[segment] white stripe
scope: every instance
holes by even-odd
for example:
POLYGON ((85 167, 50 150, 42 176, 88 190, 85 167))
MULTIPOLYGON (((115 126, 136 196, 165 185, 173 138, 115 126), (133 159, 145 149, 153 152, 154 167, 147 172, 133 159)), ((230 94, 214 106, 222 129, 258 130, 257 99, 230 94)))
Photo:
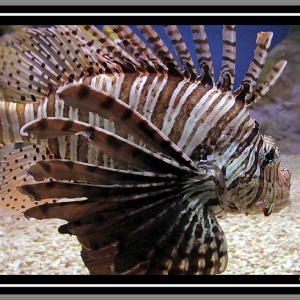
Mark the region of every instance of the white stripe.
POLYGON ((47 111, 48 97, 45 97, 41 102, 41 103, 38 108, 37 117, 38 119, 47 117, 47 111))
MULTIPOLYGON (((59 118, 63 118, 64 109, 64 105, 65 103, 63 100, 59 99, 58 94, 56 94, 55 99, 55 111, 54 113, 55 117, 59 118)), ((62 136, 57 138, 59 149, 59 154, 64 160, 66 157, 66 137, 62 136)))
POLYGON ((3 142, 4 144, 8 144, 11 143, 9 135, 9 125, 6 117, 5 110, 6 112, 5 103, 7 102, 3 101, 0 101, 0 118, 2 125, 2 132, 3 142))
POLYGON ((9 108, 8 110, 9 114, 12 124, 13 133, 14 137, 14 142, 17 142, 22 141, 22 138, 20 134, 20 126, 17 111, 17 103, 11 102, 9 102, 9 108))
POLYGON ((25 120, 25 124, 29 122, 34 120, 34 115, 33 104, 30 103, 26 103, 24 112, 25 116, 24 114, 25 120))
POLYGON ((100 76, 103 77, 103 84, 104 82, 103 90, 110 94, 111 96, 112 94, 112 88, 113 86, 112 81, 112 77, 110 76, 104 75, 100 76))
MULTIPOLYGON (((154 93, 157 92, 152 90, 155 88, 159 78, 160 77, 156 76, 155 77, 152 82, 150 86, 148 86, 148 89, 146 98, 145 103, 143 109, 143 113, 142 113, 144 117, 145 117, 149 120, 152 120, 146 117, 149 113, 149 109, 150 103, 154 99, 156 95, 154 93), (154 94, 154 96, 153 98, 153 94, 154 94)), ((151 113, 150 111, 150 115, 151 117, 151 113)))
POLYGON ((219 102, 205 119, 203 124, 200 124, 196 130, 196 132, 193 136, 189 143, 185 145, 183 144, 178 143, 178 146, 183 148, 183 149, 187 155, 190 155, 197 146, 202 143, 205 138, 206 138, 209 131, 216 126, 217 122, 233 107, 235 103, 234 98, 231 93, 225 93, 227 94, 223 95, 219 102))
POLYGON ((244 134, 245 128, 248 129, 250 128, 248 127, 252 128, 253 124, 254 121, 250 119, 250 120, 246 122, 243 128, 243 129, 237 137, 235 142, 228 146, 228 147, 222 156, 222 159, 218 162, 222 164, 218 166, 221 168, 223 165, 227 164, 226 163, 230 158, 236 151, 241 142, 236 142, 244 140, 251 134, 252 130, 248 130, 248 132, 244 134))
POLYGON ((249 117, 248 109, 245 105, 243 108, 236 117, 229 122, 222 132, 220 136, 217 140, 218 149, 221 150, 222 150, 223 147, 227 147, 228 141, 235 136, 240 126, 245 120, 245 119, 249 117), (228 133, 229 131, 229 135, 228 133))
POLYGON ((115 75, 116 77, 115 90, 114 95, 111 96, 114 96, 115 98, 119 98, 120 92, 122 85, 122 84, 124 80, 125 74, 121 74, 119 75, 115 75))
MULTIPOLYGON (((70 146, 69 144, 70 155, 69 159, 72 160, 77 160, 77 151, 78 139, 78 135, 75 134, 70 136, 70 146)), ((76 108, 69 107, 69 118, 73 120, 78 120, 78 109, 76 108)))
MULTIPOLYGON (((166 135, 168 136, 170 133, 173 127, 174 121, 174 119, 172 123, 172 116, 175 112, 173 111, 174 107, 174 104, 177 98, 179 93, 187 82, 184 78, 178 85, 174 91, 169 102, 167 110, 163 121, 162 132, 166 135)), ((179 112, 177 109, 177 113, 176 117, 177 116, 179 112)))
POLYGON ((245 161, 248 157, 252 157, 252 161, 253 161, 255 157, 251 154, 257 147, 257 142, 259 141, 258 136, 258 134, 255 138, 255 140, 251 141, 251 144, 243 150, 243 151, 238 157, 233 160, 231 164, 227 167, 226 172, 225 180, 227 188, 234 180, 235 180, 249 170, 249 162, 246 167, 245 161))
POLYGON ((140 76, 137 76, 132 85, 129 96, 129 106, 130 106, 136 110, 137 110, 138 105, 140 102, 141 94, 143 90, 145 84, 148 77, 149 76, 144 76, 138 75, 140 76))
POLYGON ((163 77, 163 79, 155 93, 153 97, 153 89, 157 86, 158 76, 156 76, 152 83, 148 92, 143 111, 143 114, 150 122, 152 118, 153 111, 157 103, 157 100, 166 84, 168 82, 168 78, 167 77, 163 77))
POLYGON ((193 132, 195 124, 197 124, 197 122, 206 112, 211 105, 220 94, 217 89, 211 89, 203 96, 193 109, 190 114, 190 116, 187 120, 183 129, 180 140, 179 141, 177 146, 182 147, 178 145, 185 145, 190 136, 191 132, 193 132))
POLYGON ((56 93, 55 100, 55 111, 54 113, 55 117, 59 118, 63 118, 64 106, 65 102, 63 100, 59 99, 58 95, 56 93))
POLYGON ((90 86, 100 91, 104 89, 104 79, 105 75, 104 74, 100 74, 102 75, 95 76, 92 78, 90 86))

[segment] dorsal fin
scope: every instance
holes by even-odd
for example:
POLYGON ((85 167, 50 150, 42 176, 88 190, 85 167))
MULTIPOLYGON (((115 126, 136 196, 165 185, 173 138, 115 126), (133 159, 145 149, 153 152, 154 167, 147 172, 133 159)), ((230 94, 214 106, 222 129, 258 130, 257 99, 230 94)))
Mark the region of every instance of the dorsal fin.
POLYGON ((268 50, 271 44, 273 33, 271 32, 261 32, 257 34, 256 45, 257 45, 254 54, 254 56, 250 64, 247 72, 245 76, 238 89, 233 93, 239 96, 237 98, 248 103, 252 97, 253 89, 255 88, 258 79, 261 73, 267 58, 268 54, 268 50))
POLYGON ((94 26, 88 25, 81 25, 77 26, 69 26, 65 28, 72 27, 72 34, 75 34, 81 40, 85 39, 85 44, 99 56, 102 58, 106 58, 105 62, 111 64, 122 66, 127 71, 133 69, 138 72, 142 72, 143 70, 142 65, 132 56, 127 53, 122 48, 94 26))
POLYGON ((167 68, 156 55, 154 55, 150 48, 133 32, 129 26, 123 25, 112 25, 113 30, 117 35, 119 40, 118 44, 126 51, 131 55, 135 57, 138 61, 145 65, 146 68, 149 73, 152 67, 157 73, 167 74, 168 70, 167 68))
POLYGON ((247 101, 246 102, 247 105, 251 105, 252 103, 257 101, 265 95, 277 81, 282 73, 287 63, 287 61, 283 60, 281 60, 274 66, 273 67, 266 77, 265 81, 262 84, 261 83, 253 94, 251 98, 247 101))
POLYGON ((171 53, 168 48, 160 37, 157 33, 151 26, 147 25, 138 25, 137 27, 140 31, 142 35, 146 38, 147 42, 151 45, 156 56, 161 59, 161 60, 167 67, 169 71, 169 73, 179 76, 184 76, 178 64, 171 53))
POLYGON ((214 77, 214 72, 213 68, 211 55, 204 26, 202 25, 192 25, 192 32, 197 58, 198 63, 201 73, 202 73, 200 78, 198 79, 205 84, 214 85, 215 82, 214 77))
POLYGON ((165 25, 164 28, 172 44, 173 44, 176 51, 177 55, 185 70, 184 75, 188 78, 192 80, 195 80, 198 76, 197 72, 192 59, 190 55, 189 51, 177 26, 173 25, 165 25))
POLYGON ((233 87, 234 83, 235 75, 235 71, 236 49, 236 35, 235 26, 231 25, 224 25, 223 30, 223 45, 222 64, 220 72, 219 80, 217 84, 218 88, 224 91, 231 91, 233 87))
POLYGON ((68 82, 79 79, 83 74, 98 73, 101 68, 95 56, 81 46, 80 42, 73 35, 62 34, 58 27, 32 29, 26 28, 9 36, 4 36, 1 40, 1 48, 0 65, 1 69, 0 78, 2 84, 11 101, 35 101, 47 95, 53 89, 68 82))
POLYGON ((114 26, 115 31, 119 33, 119 39, 112 39, 94 26, 87 25, 73 26, 55 26, 47 28, 25 28, 14 33, 0 38, 0 82, 4 88, 7 101, 37 101, 48 95, 51 91, 62 85, 75 81, 79 81, 83 76, 97 75, 101 73, 111 73, 136 72, 142 74, 152 73, 197 78, 197 73, 185 44, 180 40, 181 36, 176 27, 169 27, 171 40, 177 40, 175 47, 185 69, 186 75, 182 70, 160 37, 151 26, 137 26, 145 37, 152 48, 152 50, 135 34, 126 26, 114 26))

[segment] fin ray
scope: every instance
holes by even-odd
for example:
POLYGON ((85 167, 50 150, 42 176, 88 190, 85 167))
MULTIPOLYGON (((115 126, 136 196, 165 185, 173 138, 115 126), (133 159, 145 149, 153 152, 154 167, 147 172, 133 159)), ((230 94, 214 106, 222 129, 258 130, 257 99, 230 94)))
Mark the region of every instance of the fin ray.
POLYGON ((142 140, 155 149, 173 158, 183 165, 195 170, 197 169, 194 162, 175 144, 147 119, 120 100, 112 97, 108 94, 94 89, 89 86, 73 84, 65 87, 59 90, 59 97, 65 101, 68 105, 93 112, 121 126, 131 134, 136 137, 142 140))
POLYGON ((23 214, 25 210, 32 206, 36 205, 29 199, 31 198, 25 196, 17 190, 17 187, 25 183, 33 183, 36 181, 27 172, 29 166, 36 160, 43 160, 47 158, 51 158, 52 154, 43 146, 30 145, 12 151, 12 152, 6 154, 0 163, 0 188, 1 216, 9 216, 15 218, 20 218, 23 214))
POLYGON ((181 166, 176 162, 160 155, 156 154, 121 137, 103 129, 94 127, 86 123, 69 119, 61 118, 49 117, 43 119, 31 121, 21 128, 21 134, 30 136, 28 138, 41 139, 49 139, 69 135, 80 134, 97 146, 102 151, 115 161, 126 166, 130 165, 136 168, 153 172, 171 173, 178 174, 188 174, 192 172, 191 170, 185 167, 181 166))
POLYGON ((219 80, 217 84, 218 88, 224 91, 231 91, 233 87, 234 83, 235 75, 235 71, 236 49, 236 33, 234 25, 224 25, 223 30, 223 45, 222 64, 220 72, 219 80))
POLYGON ((200 76, 199 81, 203 82, 203 84, 208 84, 213 86, 215 83, 214 75, 214 71, 212 63, 211 55, 204 26, 202 25, 192 25, 192 32, 195 49, 197 57, 198 65, 201 71, 201 75, 200 76))
POLYGON ((192 81, 197 80, 195 79, 199 76, 198 75, 189 51, 177 26, 173 25, 165 25, 164 28, 168 36, 176 51, 178 57, 179 57, 180 61, 184 67, 185 71, 184 73, 186 78, 188 78, 192 81))

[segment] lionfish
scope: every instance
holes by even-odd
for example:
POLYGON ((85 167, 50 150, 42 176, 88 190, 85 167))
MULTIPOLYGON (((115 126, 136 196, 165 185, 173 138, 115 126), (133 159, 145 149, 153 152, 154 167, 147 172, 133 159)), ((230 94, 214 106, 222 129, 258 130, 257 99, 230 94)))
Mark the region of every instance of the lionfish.
POLYGON ((11 215, 18 219, 24 212, 26 217, 39 219, 60 218, 68 222, 58 228, 60 233, 76 235, 82 246, 82 258, 91 274, 217 274, 225 271, 228 259, 226 239, 217 219, 226 213, 263 214, 267 216, 290 205, 290 172, 281 165, 278 147, 274 138, 259 133, 259 124, 250 117, 248 107, 267 93, 283 71, 287 61, 280 61, 273 67, 263 83, 256 87, 267 56, 272 37, 272 32, 258 32, 253 59, 245 76, 238 88, 233 91, 235 74, 236 34, 234 25, 223 26, 223 53, 219 79, 215 81, 210 51, 204 26, 191 26, 198 71, 178 27, 169 25, 164 27, 176 54, 177 60, 152 26, 137 25, 139 35, 129 26, 111 25, 112 35, 106 34, 93 26, 56 26, 48 28, 26 28, 1 38, 0 76, 2 95, 0 106, 0 141, 2 149, 0 197, 4 215, 11 215), (23 142, 22 148, 12 149, 11 143, 23 142))

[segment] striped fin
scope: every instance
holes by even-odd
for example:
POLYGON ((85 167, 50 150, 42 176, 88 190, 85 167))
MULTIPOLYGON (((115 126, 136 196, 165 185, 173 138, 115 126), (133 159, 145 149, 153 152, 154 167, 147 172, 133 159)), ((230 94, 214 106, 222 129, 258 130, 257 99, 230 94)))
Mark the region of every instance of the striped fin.
POLYGON ((277 81, 282 73, 287 63, 287 61, 281 60, 273 67, 266 77, 265 81, 262 84, 261 83, 253 94, 252 98, 248 101, 246 102, 249 106, 252 103, 257 101, 265 95, 277 81))
POLYGON ((53 154, 51 153, 43 146, 29 145, 9 152, 5 155, 0 163, 0 171, 1 175, 0 182, 1 217, 8 217, 18 218, 22 217, 25 210, 35 205, 29 198, 20 193, 17 189, 17 187, 25 183, 33 183, 36 181, 27 172, 30 165, 35 161, 40 160, 42 161, 48 158, 53 158, 53 154))
POLYGON ((150 26, 148 25, 137 25, 137 27, 141 33, 146 39, 148 43, 152 46, 152 49, 155 54, 167 67, 169 71, 169 74, 172 74, 176 76, 184 76, 178 64, 169 50, 155 30, 150 26))
POLYGON ((261 32, 257 34, 256 45, 257 45, 254 54, 254 56, 250 64, 247 72, 242 82, 240 87, 233 93, 237 95, 237 98, 242 100, 249 104, 252 96, 253 90, 255 88, 258 79, 261 73, 267 58, 268 54, 268 50, 271 44, 273 33, 271 32, 261 32))
POLYGON ((35 101, 44 97, 54 88, 74 80, 79 80, 83 73, 87 75, 91 73, 99 72, 99 64, 91 54, 83 48, 73 36, 61 36, 58 28, 52 28, 29 29, 25 29, 9 36, 4 36, 1 40, 1 54, 0 58, 1 76, 0 78, 6 92, 12 101, 35 101))
POLYGON ((235 75, 235 71, 236 49, 236 35, 235 26, 231 25, 224 25, 223 30, 223 47, 222 64, 220 72, 219 80, 217 84, 218 88, 225 92, 227 91, 231 91, 233 87, 234 83, 235 75))
POLYGON ((167 137, 155 126, 144 117, 129 106, 120 100, 115 98, 104 92, 98 91, 86 85, 71 84, 58 90, 59 97, 65 101, 67 105, 98 114, 98 115, 119 125, 129 133, 142 140, 148 145, 174 159, 179 163, 191 169, 197 170, 197 167, 193 161, 186 155, 182 151, 182 150, 167 137))
POLYGON ((125 52, 122 48, 94 26, 88 25, 80 25, 78 26, 73 26, 63 27, 67 31, 71 29, 72 34, 78 36, 81 40, 85 40, 85 44, 94 51, 95 56, 97 52, 101 58, 105 58, 107 55, 109 59, 104 62, 111 64, 112 63, 116 66, 120 65, 125 68, 126 72, 133 69, 138 72, 142 72, 143 70, 142 66, 136 59, 125 52), (114 62, 118 62, 120 64, 115 64, 114 62))
MULTIPOLYGON (((90 224, 87 220, 91 219, 95 222, 94 217, 105 211, 105 216, 103 213, 103 218, 107 215, 107 219, 117 223, 127 217, 125 208, 133 214, 134 211, 139 213, 142 209, 146 210, 151 207, 160 203, 159 201, 166 201, 176 193, 182 193, 181 188, 184 183, 178 184, 162 182, 160 185, 151 187, 150 184, 136 184, 129 185, 125 184, 115 185, 93 185, 63 182, 51 182, 47 184, 43 183, 24 185, 19 188, 24 194, 35 198, 38 202, 48 196, 49 191, 51 195, 60 194, 61 198, 65 198, 64 192, 70 195, 74 192, 67 190, 71 187, 74 190, 80 190, 82 187, 81 196, 90 198, 85 200, 68 202, 55 203, 32 208, 26 211, 25 215, 30 218, 34 217, 38 219, 55 218, 63 219, 74 223, 76 220, 83 219, 82 224, 90 224), (118 209, 123 205, 123 214, 119 214, 118 209), (111 220, 116 213, 118 216, 118 220, 111 220), (94 191, 101 193, 93 193, 90 188, 94 191), (59 191, 54 190, 59 187, 59 191), (47 193, 44 192, 47 187, 47 193)), ((73 224, 69 227, 75 229, 73 224)), ((80 230, 85 230, 83 226, 80 230)))
POLYGON ((102 32, 111 40, 117 43, 118 43, 119 38, 118 34, 115 33, 109 25, 103 25, 103 27, 102 32))
POLYGON ((132 72, 132 66, 136 72, 143 72, 141 64, 96 28, 92 26, 56 26, 56 27, 33 29, 35 28, 28 28, 18 31, 11 35, 5 35, 0 42, 0 79, 5 91, 10 97, 6 100, 15 101, 36 101, 44 97, 53 89, 75 80, 79 81, 82 76, 87 76, 107 72, 112 72, 123 73, 121 66, 127 71, 132 72))
POLYGON ((46 118, 32 121, 23 126, 20 134, 27 135, 32 139, 47 139, 76 134, 80 134, 96 145, 101 151, 109 156, 115 161, 126 166, 132 166, 138 169, 145 170, 152 172, 156 172, 180 174, 188 174, 193 172, 190 169, 180 166, 175 162, 152 152, 129 141, 103 129, 94 127, 86 123, 69 119, 52 117, 54 118, 46 118))
POLYGON ((163 74, 167 74, 168 70, 166 66, 158 59, 144 42, 131 30, 129 26, 123 25, 112 25, 113 31, 117 34, 119 41, 119 45, 132 56, 136 58, 141 64, 145 65, 145 70, 151 73, 153 68, 157 74, 161 73, 163 74))
POLYGON ((195 48, 198 64, 200 68, 201 72, 201 77, 198 79, 204 84, 208 84, 212 86, 215 84, 214 73, 212 62, 212 60, 206 33, 203 25, 192 25, 192 31, 195 48))
MULTIPOLYGON (((86 251, 91 251, 90 254, 97 255, 98 263, 94 262, 94 269, 98 264, 98 271, 92 274, 103 274, 103 270, 100 266, 106 249, 113 243, 117 246, 117 254, 113 259, 115 272, 122 273, 132 269, 144 261, 150 261, 146 274, 216 274, 224 271, 227 263, 227 246, 223 231, 217 222, 211 209, 211 203, 201 204, 201 200, 198 200, 196 207, 190 205, 194 200, 183 197, 184 191, 175 187, 167 193, 158 194, 153 191, 138 199, 129 199, 124 202, 117 199, 102 200, 96 194, 93 201, 87 200, 76 202, 49 204, 32 208, 26 212, 26 216, 40 219, 56 217, 66 219, 70 222, 58 228, 60 233, 76 235, 86 251)), ((86 258, 83 254, 84 262, 86 258)), ((87 267, 91 266, 87 262, 87 267)))
POLYGON ((189 51, 177 26, 173 25, 165 25, 164 28, 172 44, 173 44, 180 61, 184 67, 185 71, 184 73, 185 77, 191 79, 192 81, 196 79, 198 76, 197 72, 192 59, 190 55, 189 51))
POLYGON ((91 275, 146 275, 149 265, 149 261, 142 262, 126 272, 116 272, 113 265, 114 260, 118 252, 117 246, 118 244, 117 242, 113 242, 105 247, 104 247, 97 251, 89 250, 83 247, 81 253, 82 258, 91 275))
POLYGON ((167 174, 160 174, 149 172, 138 172, 108 168, 85 163, 71 161, 69 160, 54 159, 46 161, 38 161, 32 164, 27 172, 37 181, 42 181, 48 178, 53 178, 57 180, 70 180, 78 182, 84 182, 92 184, 119 184, 142 183, 148 182, 152 183, 157 182, 169 181, 175 178, 175 175, 167 174))
POLYGON ((167 182, 138 184, 116 185, 100 185, 84 184, 68 182, 52 181, 54 182, 49 182, 34 184, 25 184, 18 188, 21 193, 29 196, 34 201, 39 201, 46 198, 84 198, 82 197, 91 198, 97 195, 100 200, 117 197, 119 199, 138 199, 140 194, 144 195, 155 194, 159 191, 161 192, 165 192, 175 188, 180 188, 177 182, 167 182))

